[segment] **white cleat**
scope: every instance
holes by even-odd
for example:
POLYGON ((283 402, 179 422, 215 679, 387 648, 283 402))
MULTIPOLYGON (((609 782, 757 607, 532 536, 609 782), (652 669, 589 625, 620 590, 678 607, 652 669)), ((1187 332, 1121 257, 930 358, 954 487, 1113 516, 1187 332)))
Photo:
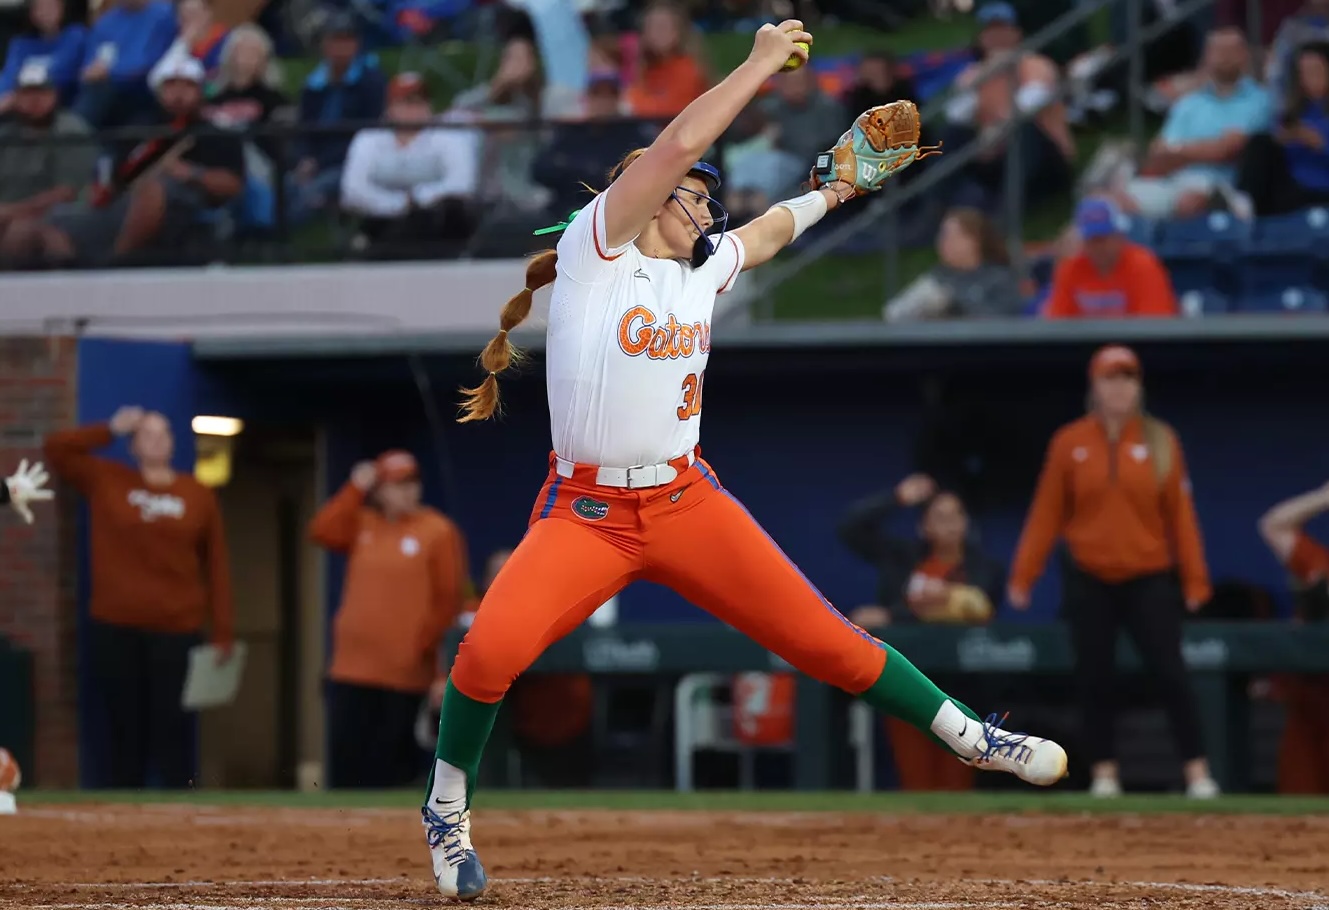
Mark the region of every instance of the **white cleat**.
POLYGON ((1122 796, 1123 791, 1119 781, 1116 777, 1103 776, 1105 777, 1095 777, 1092 781, 1089 792, 1092 797, 1099 798, 1116 798, 1122 796))
POLYGON ((1068 758, 1064 749, 1053 741, 1022 733, 1013 733, 1003 730, 999 725, 1003 720, 992 713, 982 725, 982 740, 975 745, 980 754, 969 762, 980 769, 1002 771, 1013 774, 1028 783, 1039 786, 1051 786, 1066 776, 1068 771, 1068 758))
POLYGON ((1207 776, 1191 782, 1187 787, 1187 797, 1193 799, 1215 799, 1221 795, 1221 789, 1214 779, 1207 776))
POLYGON ((436 799, 437 808, 427 805, 422 808, 422 818, 430 851, 434 878, 439 892, 446 897, 464 901, 474 900, 483 894, 487 887, 487 877, 470 839, 470 811, 461 804, 447 805, 436 799))

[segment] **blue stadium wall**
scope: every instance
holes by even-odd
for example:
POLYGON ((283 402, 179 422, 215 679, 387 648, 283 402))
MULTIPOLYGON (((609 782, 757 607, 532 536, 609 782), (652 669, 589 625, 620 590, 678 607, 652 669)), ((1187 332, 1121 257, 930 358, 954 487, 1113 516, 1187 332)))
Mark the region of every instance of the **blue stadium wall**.
MULTIPOLYGON (((939 410, 962 416, 932 448, 953 455, 959 469, 977 470, 989 496, 976 506, 976 525, 987 548, 1003 561, 1012 553, 1047 439, 1059 424, 1084 412, 1084 366, 1092 345, 870 350, 822 352, 724 350, 719 344, 708 368, 702 438, 703 453, 725 483, 831 600, 846 609, 874 600, 874 574, 837 543, 835 523, 854 498, 889 486, 918 466, 918 446, 939 410), (966 448, 963 427, 984 426, 983 444, 966 448)), ((442 434, 433 431, 405 357, 209 362, 200 366, 198 411, 242 416, 256 423, 302 423, 323 427, 331 493, 356 461, 391 445, 411 448, 426 465, 425 497, 455 516, 467 533, 477 577, 489 552, 518 542, 548 467, 548 422, 540 363, 504 385, 508 412, 500 423, 461 426, 451 422, 457 385, 475 379, 473 358, 437 356, 423 363, 442 422, 442 434)), ((1286 609, 1286 577, 1257 537, 1256 520, 1269 504, 1329 480, 1329 411, 1322 399, 1329 382, 1329 361, 1321 344, 1287 341, 1273 344, 1143 346, 1150 409, 1176 426, 1184 442, 1213 576, 1246 580, 1268 588, 1286 609)), ((706 617, 663 589, 642 582, 623 594, 621 621, 706 621, 706 617)), ((1060 592, 1054 560, 1036 592, 1034 609, 1025 615, 1004 611, 1003 620, 1038 621, 1054 617, 1060 592)), ((341 566, 331 565, 328 610, 335 608, 341 566)), ((899 516, 898 529, 910 533, 909 516, 899 516)))

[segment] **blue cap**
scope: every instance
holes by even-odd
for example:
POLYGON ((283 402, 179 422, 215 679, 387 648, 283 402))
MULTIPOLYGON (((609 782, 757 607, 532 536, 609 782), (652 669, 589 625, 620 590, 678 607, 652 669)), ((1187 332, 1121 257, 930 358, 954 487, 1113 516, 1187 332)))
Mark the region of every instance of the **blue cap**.
POLYGON ((1082 238, 1087 239, 1109 236, 1122 233, 1122 217, 1116 206, 1109 200, 1102 198, 1088 198, 1081 201, 1077 207, 1074 218, 1075 225, 1082 238))
POLYGON ((1010 3, 998 0, 994 2, 988 2, 979 7, 976 14, 977 21, 983 25, 998 23, 1010 25, 1018 25, 1018 16, 1016 10, 1010 3))
POLYGON ((718 190, 721 185, 721 178, 718 169, 713 165, 704 161, 700 161, 689 170, 688 175, 698 177, 710 185, 710 192, 713 193, 718 190))

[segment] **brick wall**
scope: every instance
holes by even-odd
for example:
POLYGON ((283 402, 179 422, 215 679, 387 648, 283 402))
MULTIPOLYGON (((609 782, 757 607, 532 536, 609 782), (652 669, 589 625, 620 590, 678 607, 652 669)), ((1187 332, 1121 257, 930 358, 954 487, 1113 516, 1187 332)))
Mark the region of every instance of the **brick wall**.
MULTIPOLYGON (((32 776, 44 787, 73 787, 77 785, 77 704, 75 599, 77 582, 75 504, 65 490, 56 504, 38 503, 38 521, 30 528, 12 514, 0 515, 0 633, 34 654, 36 729, 36 764, 32 776)), ((41 439, 48 431, 72 425, 76 418, 77 348, 73 338, 0 337, 0 470, 9 473, 21 458, 40 458, 41 439)))

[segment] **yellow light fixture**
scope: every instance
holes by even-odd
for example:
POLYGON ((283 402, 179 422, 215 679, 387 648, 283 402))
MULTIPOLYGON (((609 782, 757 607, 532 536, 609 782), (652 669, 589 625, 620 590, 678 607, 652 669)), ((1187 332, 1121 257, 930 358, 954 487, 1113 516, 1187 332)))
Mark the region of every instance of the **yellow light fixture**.
POLYGON ((195 416, 192 420, 192 429, 195 434, 205 436, 233 437, 239 435, 243 430, 244 422, 236 418, 217 416, 195 416))

